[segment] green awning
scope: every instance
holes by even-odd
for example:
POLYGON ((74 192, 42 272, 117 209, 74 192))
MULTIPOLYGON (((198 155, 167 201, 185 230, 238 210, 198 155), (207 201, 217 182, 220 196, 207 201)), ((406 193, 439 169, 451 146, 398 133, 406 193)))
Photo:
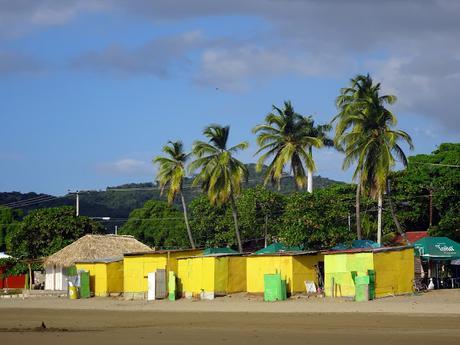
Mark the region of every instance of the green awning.
POLYGON ((264 248, 259 250, 254 253, 255 254, 274 254, 282 252, 290 252, 301 251, 301 248, 296 246, 292 247, 289 247, 281 243, 274 243, 264 248))
POLYGON ((434 260, 454 260, 460 258, 460 244, 446 237, 426 237, 419 240, 414 243, 414 247, 417 249, 420 254, 421 258, 425 259, 434 260))
POLYGON ((239 252, 227 247, 223 247, 221 248, 208 248, 203 251, 203 255, 224 254, 234 254, 239 252))

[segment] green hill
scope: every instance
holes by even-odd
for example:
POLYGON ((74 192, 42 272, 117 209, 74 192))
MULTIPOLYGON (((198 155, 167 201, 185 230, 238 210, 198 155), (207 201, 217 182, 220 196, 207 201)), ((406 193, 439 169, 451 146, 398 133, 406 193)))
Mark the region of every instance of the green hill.
MULTIPOLYGON (((92 217, 105 217, 118 218, 121 222, 128 217, 130 212, 136 208, 142 207, 147 200, 154 199, 166 199, 160 195, 160 191, 157 183, 146 183, 132 183, 116 186, 107 187, 106 191, 84 191, 80 193, 80 214, 92 217)), ((45 194, 10 192, 2 192, 0 195, 0 205, 6 204, 23 209, 26 213, 31 210, 38 208, 68 205, 75 205, 75 195, 68 195, 61 197, 55 197, 45 194)), ((255 169, 255 164, 248 164, 249 175, 248 182, 244 184, 246 188, 255 186, 262 183, 263 179, 263 173, 257 173, 255 169)), ((187 203, 202 193, 198 187, 192 187, 192 178, 187 178, 184 182, 184 195, 187 203)), ((291 176, 287 176, 282 179, 279 193, 287 194, 295 191, 295 187, 291 176)), ((332 184, 340 182, 318 176, 314 176, 314 188, 323 188, 332 184)), ((270 189, 277 190, 277 188, 269 186, 270 189)))

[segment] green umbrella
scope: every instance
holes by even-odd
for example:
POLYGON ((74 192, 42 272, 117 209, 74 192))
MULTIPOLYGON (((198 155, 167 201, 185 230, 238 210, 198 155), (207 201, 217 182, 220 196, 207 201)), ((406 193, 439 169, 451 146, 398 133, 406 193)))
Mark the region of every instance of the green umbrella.
POLYGON ((294 247, 288 247, 281 243, 273 243, 267 247, 255 252, 254 254, 273 254, 282 252, 286 252, 301 251, 301 248, 296 246, 294 247))
POLYGON ((236 251, 230 248, 226 247, 221 247, 223 248, 208 248, 203 251, 203 255, 224 254, 233 254, 237 253, 236 251))
POLYGON ((419 253, 422 258, 432 260, 452 260, 460 258, 460 244, 446 237, 426 237, 419 240, 414 243, 414 246, 419 253))

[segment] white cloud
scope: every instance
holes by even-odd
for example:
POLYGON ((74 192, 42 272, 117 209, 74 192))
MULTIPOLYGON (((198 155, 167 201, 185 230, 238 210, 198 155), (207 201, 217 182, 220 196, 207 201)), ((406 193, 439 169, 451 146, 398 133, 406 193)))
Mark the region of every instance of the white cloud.
POLYGON ((405 111, 419 114, 435 119, 451 131, 460 131, 460 124, 457 103, 458 91, 460 87, 460 46, 457 41, 460 36, 460 6, 458 0, 391 0, 379 1, 357 0, 287 0, 283 1, 263 0, 238 0, 223 2, 212 0, 154 0, 114 0, 109 2, 101 0, 13 0, 0 0, 0 36, 9 35, 39 27, 64 24, 82 13, 98 11, 106 13, 116 11, 120 14, 134 16, 166 27, 188 19, 230 16, 257 18, 247 32, 240 31, 237 38, 225 38, 212 31, 213 40, 198 38, 192 33, 156 40, 134 50, 115 44, 101 50, 86 54, 75 62, 77 66, 123 75, 150 75, 165 79, 179 69, 181 76, 190 77, 199 83, 234 91, 244 90, 258 83, 270 81, 286 74, 302 78, 316 76, 352 77, 357 71, 374 73, 387 90, 393 90, 399 99, 399 107, 405 111), (263 29, 257 25, 258 21, 264 22, 263 29))
POLYGON ((247 89, 254 82, 264 82, 281 75, 288 76, 295 76, 301 78, 316 76, 330 77, 344 72, 345 68, 354 69, 353 60, 345 57, 339 58, 326 54, 297 53, 287 54, 282 51, 278 51, 272 47, 264 47, 253 43, 236 47, 234 42, 227 47, 217 47, 204 50, 201 56, 200 66, 193 79, 199 83, 233 91, 239 91, 247 89))
POLYGON ((188 64, 189 60, 187 56, 191 52, 201 47, 205 44, 205 40, 200 31, 191 31, 177 35, 167 36, 154 39, 139 47, 131 50, 116 44, 107 47, 99 51, 94 51, 83 55, 73 61, 71 65, 75 68, 93 70, 125 77, 140 75, 152 75, 163 79, 169 77, 172 72, 177 68, 183 68, 188 64))
POLYGON ((82 12, 90 12, 108 10, 112 6, 103 0, 4 0, 0 0, 0 38, 9 38, 26 34, 33 31, 37 28, 53 26, 66 24, 82 12))
POLYGON ((97 166, 97 171, 104 174, 118 175, 139 176, 143 176, 153 174, 153 166, 145 161, 129 158, 125 158, 112 162, 106 163, 102 163, 97 166))

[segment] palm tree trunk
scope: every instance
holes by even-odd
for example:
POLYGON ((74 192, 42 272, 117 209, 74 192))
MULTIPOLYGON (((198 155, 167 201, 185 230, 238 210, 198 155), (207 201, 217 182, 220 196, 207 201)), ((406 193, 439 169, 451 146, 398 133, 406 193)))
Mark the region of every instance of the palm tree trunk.
POLYGON ((234 198, 232 195, 230 202, 232 210, 232 213, 234 221, 235 231, 238 247, 239 252, 242 253, 243 251, 242 243, 241 241, 239 229, 238 218, 238 214, 234 198))
POLYGON ((184 216, 184 218, 190 243, 192 249, 195 249, 196 247, 193 238, 189 222, 188 217, 187 207, 185 201, 185 199, 182 192, 180 192, 184 216))
MULTIPOLYGON (((309 193, 313 193, 313 171, 308 166, 307 168, 307 190, 309 193)), ((309 149, 309 153, 311 157, 312 155, 312 148, 310 145, 309 149)))
POLYGON ((356 197, 356 201, 355 205, 356 211, 356 223, 357 239, 360 240, 362 239, 361 221, 360 214, 360 196, 361 188, 360 183, 357 184, 356 197))
POLYGON ((408 241, 405 231, 403 231, 396 214, 393 206, 391 194, 391 189, 390 180, 387 180, 387 192, 390 209, 391 214, 396 227, 398 232, 402 237, 403 238, 405 243, 410 244, 408 241))
POLYGON ((377 239, 377 243, 380 244, 381 244, 382 231, 382 202, 383 204, 382 196, 382 192, 380 191, 378 195, 378 220, 377 239))

